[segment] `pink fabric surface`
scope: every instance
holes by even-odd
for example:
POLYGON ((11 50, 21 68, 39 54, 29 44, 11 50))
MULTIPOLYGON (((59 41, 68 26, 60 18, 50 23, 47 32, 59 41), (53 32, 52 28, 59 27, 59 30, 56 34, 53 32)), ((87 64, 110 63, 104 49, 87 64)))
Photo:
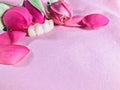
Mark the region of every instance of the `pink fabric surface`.
POLYGON ((23 0, 0 0, 0 2, 3 2, 11 5, 15 5, 15 6, 19 5, 23 3, 23 0))
POLYGON ((109 17, 110 21, 109 25, 108 25, 97 30, 88 31, 83 29, 75 28, 71 28, 59 26, 56 26, 53 31, 42 36, 34 38, 29 37, 24 39, 19 43, 25 45, 31 49, 31 54, 24 60, 18 64, 13 66, 10 66, 0 65, 0 90, 120 90, 120 24, 120 1, 118 0, 89 0, 91 1, 85 0, 67 0, 71 5, 73 8, 74 14, 86 15, 90 13, 101 13, 109 17))

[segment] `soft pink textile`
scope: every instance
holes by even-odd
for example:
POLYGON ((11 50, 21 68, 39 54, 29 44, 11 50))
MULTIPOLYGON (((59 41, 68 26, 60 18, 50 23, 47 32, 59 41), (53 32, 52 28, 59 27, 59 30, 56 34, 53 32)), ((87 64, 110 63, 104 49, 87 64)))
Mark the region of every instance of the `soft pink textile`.
POLYGON ((120 1, 118 0, 66 0, 72 5, 75 16, 77 14, 86 15, 91 13, 98 12, 103 14, 109 17, 110 21, 109 25, 103 27, 98 30, 88 31, 83 29, 75 28, 71 28, 60 26, 56 26, 53 31, 49 33, 39 37, 33 38, 24 38, 26 39, 22 41, 19 43, 25 45, 31 49, 31 54, 24 60, 20 63, 14 66, 10 66, 0 65, 0 90, 120 90, 120 1))
POLYGON ((6 3, 10 5, 15 5, 13 6, 21 5, 23 2, 23 0, 0 0, 0 2, 2 2, 6 3))

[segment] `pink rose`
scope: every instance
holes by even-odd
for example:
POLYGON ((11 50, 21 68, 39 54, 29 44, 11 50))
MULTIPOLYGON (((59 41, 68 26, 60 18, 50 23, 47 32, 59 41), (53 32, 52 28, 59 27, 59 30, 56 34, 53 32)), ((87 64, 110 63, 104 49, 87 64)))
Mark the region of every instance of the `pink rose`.
POLYGON ((72 13, 71 9, 67 3, 63 1, 57 1, 59 2, 52 3, 49 8, 50 16, 53 20, 55 24, 59 24, 63 25, 64 24, 72 18, 72 13))

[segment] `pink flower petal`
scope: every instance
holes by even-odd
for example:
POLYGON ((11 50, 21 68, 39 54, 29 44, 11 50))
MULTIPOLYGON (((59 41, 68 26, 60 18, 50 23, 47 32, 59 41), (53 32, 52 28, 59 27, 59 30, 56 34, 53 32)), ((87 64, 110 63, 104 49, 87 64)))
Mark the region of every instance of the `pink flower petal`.
POLYGON ((80 28, 81 26, 79 23, 82 19, 84 17, 80 16, 73 16, 72 19, 65 23, 64 25, 68 27, 76 27, 80 28))
POLYGON ((24 5, 29 11, 32 15, 33 17, 34 22, 36 22, 42 24, 45 22, 45 15, 36 8, 27 0, 24 2, 24 5))
POLYGON ((17 31, 8 31, 10 32, 6 32, 0 35, 0 46, 1 44, 4 45, 2 44, 6 45, 7 44, 11 44, 18 41, 26 36, 26 33, 25 32, 17 31))
POLYGON ((108 24, 109 23, 109 19, 103 15, 99 14, 90 14, 92 15, 88 15, 83 18, 80 23, 81 25, 90 29, 95 29, 108 24))
POLYGON ((32 16, 29 12, 25 7, 14 7, 10 9, 6 11, 6 12, 3 16, 3 22, 5 26, 9 29, 16 30, 20 30, 24 31, 28 29, 27 28, 32 24, 32 16))
POLYGON ((2 45, 4 46, 0 45, 0 64, 11 65, 17 64, 19 62, 29 53, 29 49, 26 47, 18 45, 2 45))

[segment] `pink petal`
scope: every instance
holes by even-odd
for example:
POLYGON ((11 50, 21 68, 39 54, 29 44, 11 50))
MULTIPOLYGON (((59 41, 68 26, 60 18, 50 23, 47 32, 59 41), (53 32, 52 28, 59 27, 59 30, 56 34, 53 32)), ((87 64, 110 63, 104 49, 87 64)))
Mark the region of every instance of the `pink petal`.
POLYGON ((8 44, 12 44, 12 43, 16 42, 25 37, 26 33, 25 32, 17 31, 8 31, 10 32, 6 32, 0 35, 0 45, 3 44, 1 45, 5 44, 4 45, 8 44))
POLYGON ((23 30, 21 31, 27 30, 27 29, 32 23, 32 16, 29 12, 25 7, 14 7, 10 9, 6 11, 6 12, 3 16, 3 22, 5 26, 9 29, 16 30, 23 30))
POLYGON ((84 17, 80 16, 73 16, 72 19, 65 23, 64 25, 68 27, 81 27, 81 25, 79 23, 82 19, 84 17))
POLYGON ((3 45, 10 44, 11 44, 11 40, 8 33, 6 32, 2 34, 0 34, 0 45, 3 44, 1 45, 5 44, 3 45))
POLYGON ((11 65, 17 64, 19 62, 30 52, 28 48, 23 46, 17 45, 6 45, 2 46, 1 44, 0 49, 0 64, 11 65))
POLYGON ((26 36, 26 33, 21 31, 10 31, 12 32, 8 32, 12 43, 16 42, 20 40, 26 36))
POLYGON ((36 22, 42 24, 45 22, 45 15, 36 8, 27 0, 24 2, 24 5, 29 11, 32 15, 33 17, 34 22, 36 22))
POLYGON ((90 14, 92 15, 88 15, 83 18, 80 23, 81 25, 90 29, 95 29, 108 24, 109 23, 109 19, 103 15, 99 14, 90 14))

